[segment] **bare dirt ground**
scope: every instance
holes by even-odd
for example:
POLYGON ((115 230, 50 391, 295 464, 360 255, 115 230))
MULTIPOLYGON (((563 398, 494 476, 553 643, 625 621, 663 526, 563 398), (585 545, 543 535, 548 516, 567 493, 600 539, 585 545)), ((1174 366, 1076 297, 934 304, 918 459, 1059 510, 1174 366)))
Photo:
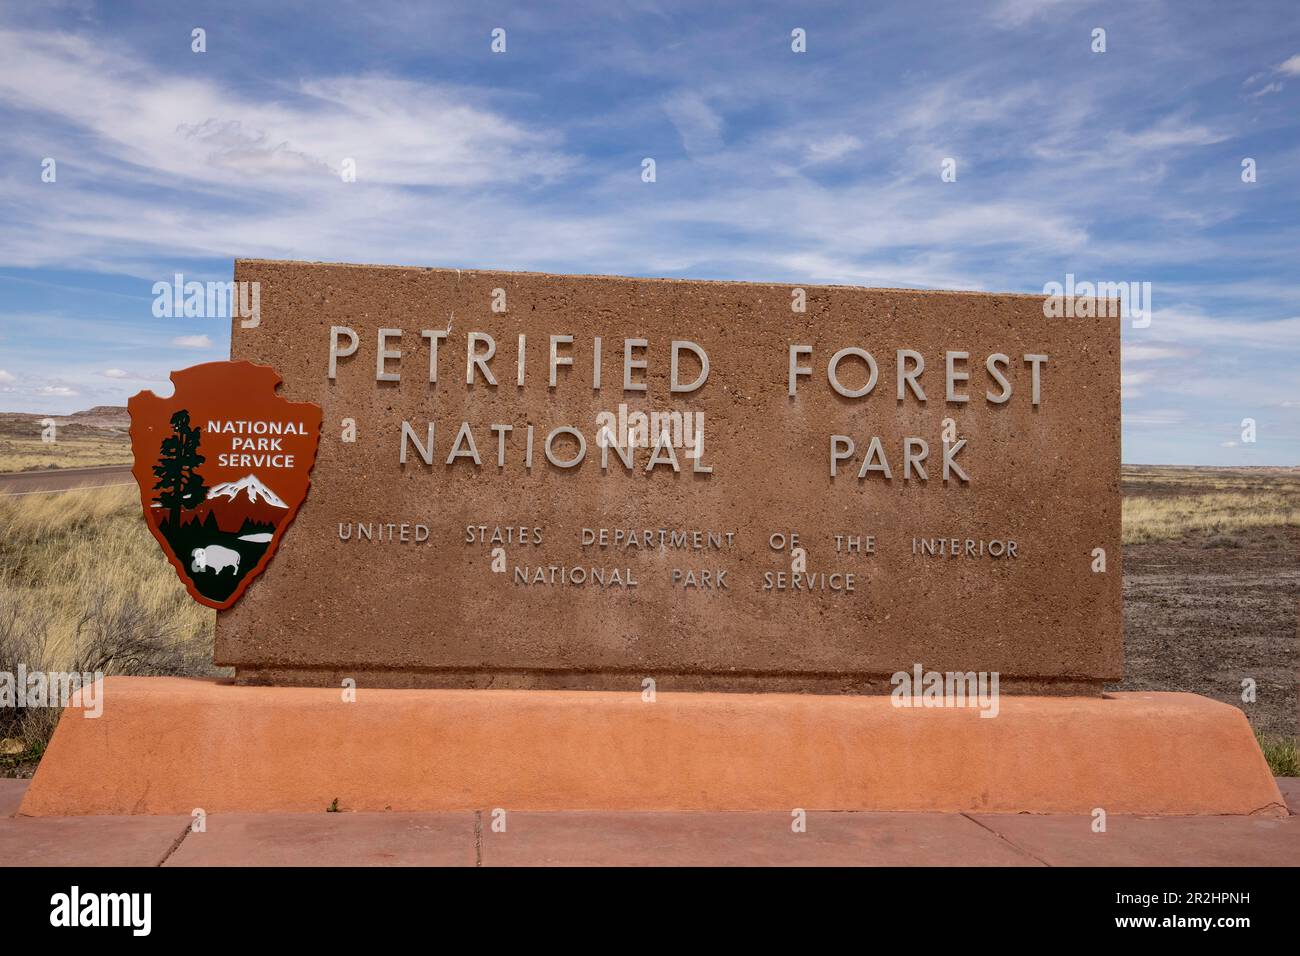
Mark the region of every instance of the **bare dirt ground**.
POLYGON ((1295 736, 1300 728, 1300 620, 1300 526, 1295 523, 1295 508, 1300 508, 1300 469, 1186 469, 1128 466, 1124 468, 1125 520, 1124 578, 1126 677, 1117 690, 1178 690, 1200 694, 1241 707, 1257 730, 1270 734, 1295 736), (1267 495, 1285 524, 1255 523, 1261 511, 1241 506, 1258 500, 1267 495), (1256 701, 1242 702, 1242 681, 1254 679, 1256 701), (1185 517, 1182 531, 1160 512, 1174 508, 1185 517))

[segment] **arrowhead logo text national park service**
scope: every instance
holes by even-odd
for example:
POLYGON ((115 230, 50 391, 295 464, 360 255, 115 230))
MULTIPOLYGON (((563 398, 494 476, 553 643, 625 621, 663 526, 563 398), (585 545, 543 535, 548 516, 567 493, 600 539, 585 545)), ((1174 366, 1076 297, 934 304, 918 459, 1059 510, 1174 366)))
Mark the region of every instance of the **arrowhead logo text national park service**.
POLYGON ((164 399, 147 390, 128 399, 135 477, 139 485, 146 523, 196 601, 221 610, 232 606, 268 563, 306 496, 319 440, 322 412, 317 404, 291 402, 275 394, 282 378, 273 368, 242 361, 207 363, 171 373, 175 395, 164 399))

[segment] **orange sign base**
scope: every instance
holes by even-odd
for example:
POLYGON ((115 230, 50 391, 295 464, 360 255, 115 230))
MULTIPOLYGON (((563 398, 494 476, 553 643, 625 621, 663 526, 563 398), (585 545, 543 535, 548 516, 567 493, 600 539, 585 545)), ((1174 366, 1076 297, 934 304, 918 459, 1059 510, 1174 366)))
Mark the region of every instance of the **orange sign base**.
POLYGON ((1285 815, 1284 803, 1243 714, 1233 707, 1191 694, 1125 693, 1103 698, 1002 697, 996 718, 965 708, 897 709, 886 696, 666 693, 647 703, 638 692, 359 689, 350 704, 341 689, 238 686, 197 679, 108 677, 103 692, 102 717, 87 720, 76 706, 67 708, 19 811, 21 815, 156 814, 325 810, 335 800, 342 811, 503 809, 509 810, 842 810, 1060 813, 1285 815))

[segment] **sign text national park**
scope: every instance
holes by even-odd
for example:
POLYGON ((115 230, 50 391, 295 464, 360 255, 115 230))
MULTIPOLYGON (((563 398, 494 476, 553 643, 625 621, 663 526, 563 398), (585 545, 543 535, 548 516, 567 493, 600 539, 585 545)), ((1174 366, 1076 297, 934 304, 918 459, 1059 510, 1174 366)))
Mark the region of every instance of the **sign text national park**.
POLYGON ((251 328, 234 321, 232 356, 276 368, 285 399, 322 406, 321 440, 312 488, 275 561, 219 621, 217 657, 247 681, 413 686, 587 687, 640 689, 646 677, 662 688, 887 691, 889 674, 914 669, 1000 672, 1005 690, 1093 691, 1120 671, 1119 462, 1119 321, 1045 318, 1042 297, 587 277, 240 261, 235 280, 260 286, 261 321, 251 328))
MULTIPOLYGON (((510 422, 477 423, 466 420, 456 423, 444 464, 484 468, 480 444, 488 451, 488 468, 506 469, 511 462, 530 472, 542 461, 559 469, 575 469, 585 464, 590 446, 584 426, 595 433, 602 473, 621 466, 625 470, 681 472, 683 448, 693 474, 713 474, 704 460, 705 413, 681 408, 630 411, 622 398, 616 411, 598 412, 593 423, 560 423, 549 429, 529 423, 521 440, 510 422), (638 460, 637 448, 647 449, 643 465, 638 460)), ((657 350, 670 356, 667 397, 677 398, 697 392, 707 384, 711 368, 708 352, 698 343, 687 339, 655 344, 644 338, 623 338, 618 356, 622 395, 641 393, 650 402, 647 353, 657 350), (688 353, 698 365, 692 382, 679 381, 679 359, 688 353)), ((468 331, 464 341, 465 388, 499 386, 493 363, 501 357, 514 366, 514 386, 523 390, 527 380, 527 333, 520 333, 515 356, 500 356, 497 341, 489 331, 468 331)), ((825 364, 825 385, 848 401, 869 399, 880 380, 880 366, 872 352, 854 345, 838 349, 825 364), (845 385, 843 366, 860 365, 855 385, 845 385)), ((602 390, 603 339, 595 335, 587 344, 592 366, 586 379, 574 369, 572 334, 549 334, 542 344, 549 349, 547 388, 602 390)), ((828 457, 831 478, 860 457, 857 478, 896 479, 880 435, 871 435, 860 456, 852 435, 832 434, 828 457)), ((898 402, 928 402, 922 382, 927 367, 924 353, 902 347, 893 352, 898 402)), ((415 423, 402 419, 396 459, 404 466, 414 451, 427 466, 441 458, 435 421, 415 423)), ((401 382, 403 328, 380 328, 373 344, 374 382, 401 382)), ((942 401, 958 405, 970 403, 970 352, 947 349, 943 354, 942 401)), ((974 400, 1000 406, 1012 400, 1014 388, 1009 377, 1011 356, 998 352, 981 359, 990 387, 974 400)), ((924 437, 908 435, 894 451, 903 464, 898 478, 927 481, 931 442, 924 437)), ((950 434, 933 445, 942 448, 941 479, 971 480, 956 460, 968 440, 956 437, 956 422, 950 419, 942 424, 950 434)), ((786 348, 788 396, 796 398, 802 378, 812 378, 812 345, 792 344, 786 348)), ((359 353, 360 335, 350 327, 331 327, 329 339, 329 379, 337 379, 339 360, 359 353)), ((418 334, 427 346, 428 383, 438 383, 439 345, 450 337, 447 330, 421 329, 418 334)), ((1045 354, 1026 353, 1017 358, 1028 368, 1030 405, 1039 406, 1045 354)), ((447 356, 443 348, 444 363, 459 366, 459 355, 447 356)))

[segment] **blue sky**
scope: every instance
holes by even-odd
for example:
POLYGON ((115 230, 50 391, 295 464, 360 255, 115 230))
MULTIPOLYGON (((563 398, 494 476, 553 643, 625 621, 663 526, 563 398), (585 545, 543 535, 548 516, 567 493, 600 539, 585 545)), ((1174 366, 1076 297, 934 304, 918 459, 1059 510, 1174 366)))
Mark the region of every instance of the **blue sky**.
POLYGON ((1064 279, 1151 282, 1155 316, 1147 329, 1124 328, 1124 460, 1134 463, 1300 465, 1300 12, 1294 3, 1074 3, 1061 0, 818 4, 580 3, 367 3, 50 3, 4 7, 0 25, 0 410, 60 413, 124 400, 144 387, 169 393, 168 371, 229 354, 226 320, 153 318, 151 285, 170 278, 229 279, 235 256, 653 276, 1032 292, 1064 279), (657 182, 641 183, 642 158, 657 160, 657 182), (192 28, 206 29, 207 53, 191 52, 192 28), (506 53, 490 52, 493 28, 506 29, 506 53), (807 53, 791 52, 793 28, 807 31, 807 53), (57 182, 41 182, 43 158, 57 160, 57 182), (957 160, 957 182, 940 181, 944 158, 957 160), (1106 29, 1106 53, 1091 52, 1093 28, 1106 29), (338 176, 344 157, 356 160, 357 182, 338 176), (1241 161, 1255 159, 1258 181, 1243 183, 1241 161), (1242 442, 1242 418, 1257 422, 1257 441, 1242 442))

